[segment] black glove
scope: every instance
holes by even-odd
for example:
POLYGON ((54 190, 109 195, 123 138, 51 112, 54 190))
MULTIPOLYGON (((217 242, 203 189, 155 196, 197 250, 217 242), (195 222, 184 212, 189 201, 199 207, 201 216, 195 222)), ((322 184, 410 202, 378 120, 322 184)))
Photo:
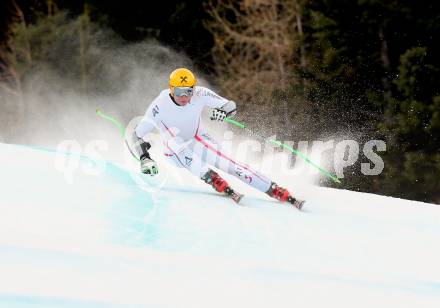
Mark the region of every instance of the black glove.
POLYGON ((227 114, 227 112, 221 109, 217 108, 215 108, 214 110, 213 108, 212 116, 211 114, 210 120, 215 121, 223 122, 227 114))

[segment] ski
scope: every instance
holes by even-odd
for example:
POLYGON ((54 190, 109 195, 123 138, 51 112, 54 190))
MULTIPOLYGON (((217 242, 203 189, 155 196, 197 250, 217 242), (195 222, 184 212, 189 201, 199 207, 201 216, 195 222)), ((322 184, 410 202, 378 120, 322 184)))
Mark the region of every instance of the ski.
POLYGON ((304 200, 295 199, 295 198, 291 196, 290 195, 286 201, 290 203, 299 210, 301 210, 305 202, 304 200))
POLYGON ((229 186, 225 188, 224 193, 229 197, 235 201, 238 204, 244 195, 239 193, 235 191, 231 188, 229 186))

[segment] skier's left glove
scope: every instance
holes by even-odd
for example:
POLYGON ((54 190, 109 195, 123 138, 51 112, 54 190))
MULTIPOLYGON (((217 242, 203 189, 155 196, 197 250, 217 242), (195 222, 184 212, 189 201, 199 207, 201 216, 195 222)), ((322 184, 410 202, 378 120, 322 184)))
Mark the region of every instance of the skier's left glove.
POLYGON ((149 157, 145 156, 143 157, 142 157, 140 161, 141 163, 141 169, 142 173, 147 174, 153 176, 157 174, 158 174, 158 168, 156 162, 149 157))
POLYGON ((214 108, 210 120, 222 122, 225 118, 226 117, 233 117, 236 113, 236 103, 233 101, 229 101, 220 108, 214 108))

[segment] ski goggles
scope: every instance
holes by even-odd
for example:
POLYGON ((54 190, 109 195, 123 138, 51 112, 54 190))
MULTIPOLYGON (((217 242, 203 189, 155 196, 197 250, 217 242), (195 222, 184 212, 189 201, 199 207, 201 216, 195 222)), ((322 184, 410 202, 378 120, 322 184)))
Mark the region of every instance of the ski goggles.
POLYGON ((173 93, 174 95, 179 97, 184 96, 192 96, 194 88, 192 87, 173 87, 173 93))

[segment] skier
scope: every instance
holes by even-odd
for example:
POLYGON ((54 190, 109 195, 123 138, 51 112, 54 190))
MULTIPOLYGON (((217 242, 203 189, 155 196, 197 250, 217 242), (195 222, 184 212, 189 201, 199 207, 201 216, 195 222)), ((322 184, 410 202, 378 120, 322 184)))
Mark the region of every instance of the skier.
POLYGON ((133 131, 131 143, 134 147, 134 151, 140 158, 141 171, 146 174, 153 175, 158 174, 158 168, 156 163, 150 156, 148 151, 152 145, 146 139, 148 133, 155 128, 159 129, 165 147, 164 154, 175 166, 187 169, 194 175, 213 187, 217 192, 226 193, 238 203, 242 196, 231 189, 227 182, 216 172, 209 167, 214 166, 223 171, 235 176, 244 182, 262 192, 282 202, 287 201, 300 210, 304 201, 293 198, 287 190, 279 186, 260 173, 252 169, 246 164, 237 161, 224 151, 218 143, 210 136, 201 123, 201 114, 204 107, 212 108, 211 120, 221 122, 227 117, 233 117, 236 113, 236 103, 220 96, 206 87, 196 86, 196 79, 193 73, 185 68, 178 68, 171 73, 169 79, 169 89, 165 89, 153 100, 142 119, 133 131))

